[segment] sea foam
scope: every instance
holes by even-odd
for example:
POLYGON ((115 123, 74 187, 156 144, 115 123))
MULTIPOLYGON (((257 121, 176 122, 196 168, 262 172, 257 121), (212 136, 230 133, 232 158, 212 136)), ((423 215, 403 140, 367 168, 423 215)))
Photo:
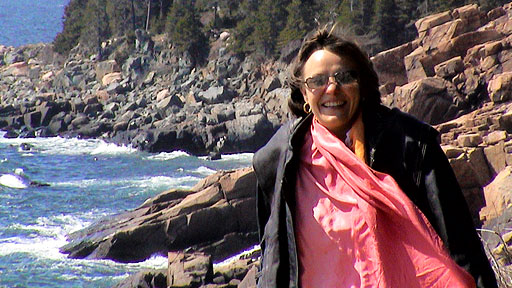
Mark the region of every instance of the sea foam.
POLYGON ((84 154, 97 155, 109 155, 130 154, 136 152, 137 150, 129 146, 120 146, 97 139, 85 139, 57 137, 35 138, 3 138, 6 132, 1 132, 0 137, 0 144, 20 146, 23 144, 29 144, 30 150, 27 151, 20 148, 17 150, 25 155, 30 155, 33 149, 43 154, 58 155, 80 155, 84 154))
POLYGON ((200 177, 188 176, 173 177, 167 176, 153 176, 151 177, 126 178, 111 180, 113 179, 87 179, 52 183, 52 186, 75 187, 86 189, 97 187, 116 187, 117 189, 122 188, 134 187, 144 189, 156 189, 158 190, 174 188, 191 188, 195 183, 201 179, 200 177))
POLYGON ((172 160, 181 157, 186 157, 190 156, 189 154, 183 151, 174 151, 172 152, 163 152, 153 155, 146 157, 150 160, 163 160, 161 161, 172 160))

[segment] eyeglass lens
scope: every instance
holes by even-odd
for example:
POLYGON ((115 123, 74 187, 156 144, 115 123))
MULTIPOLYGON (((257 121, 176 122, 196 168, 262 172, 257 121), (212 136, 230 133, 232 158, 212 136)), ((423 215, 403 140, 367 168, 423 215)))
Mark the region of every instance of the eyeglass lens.
MULTIPOLYGON (((348 71, 339 71, 332 75, 335 79, 338 85, 343 85, 352 83, 357 80, 357 72, 350 70, 348 71)), ((309 78, 305 80, 306 85, 311 89, 315 89, 325 87, 329 82, 330 75, 321 74, 309 78)))

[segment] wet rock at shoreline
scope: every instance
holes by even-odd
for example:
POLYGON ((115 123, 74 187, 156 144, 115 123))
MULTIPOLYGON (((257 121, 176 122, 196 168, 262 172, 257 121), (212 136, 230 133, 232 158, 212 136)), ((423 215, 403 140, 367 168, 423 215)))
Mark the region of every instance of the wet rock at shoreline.
POLYGON ((190 248, 196 251, 207 252, 215 261, 224 259, 257 243, 255 211, 255 176, 250 168, 238 170, 219 172, 202 180, 190 190, 172 190, 164 192, 148 200, 136 209, 103 219, 87 228, 69 235, 69 243, 62 247, 61 251, 73 258, 102 259, 110 259, 122 262, 139 262, 155 254, 167 255, 167 251, 174 251, 190 248), (222 225, 211 225, 211 218, 222 225))

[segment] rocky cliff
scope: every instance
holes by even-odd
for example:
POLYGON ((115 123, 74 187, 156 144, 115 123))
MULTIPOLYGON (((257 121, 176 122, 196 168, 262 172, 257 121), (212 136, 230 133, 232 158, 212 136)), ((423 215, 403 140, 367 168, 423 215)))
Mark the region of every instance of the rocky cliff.
POLYGON ((0 129, 11 131, 8 137, 61 136, 101 138, 121 144, 129 144, 139 149, 154 152, 181 150, 197 155, 206 155, 210 153, 232 153, 253 151, 264 144, 285 118, 283 110, 287 91, 283 87, 285 64, 281 62, 260 63, 250 58, 241 59, 226 50, 229 33, 225 32, 213 45, 209 62, 204 67, 198 68, 193 67, 187 56, 177 57, 171 44, 162 35, 153 39, 146 36, 132 44, 125 38, 111 40, 102 44, 106 59, 100 61, 93 56, 86 57, 80 46, 74 47, 67 59, 63 59, 52 51, 52 46, 47 44, 33 45, 17 48, 0 46, 0 129))

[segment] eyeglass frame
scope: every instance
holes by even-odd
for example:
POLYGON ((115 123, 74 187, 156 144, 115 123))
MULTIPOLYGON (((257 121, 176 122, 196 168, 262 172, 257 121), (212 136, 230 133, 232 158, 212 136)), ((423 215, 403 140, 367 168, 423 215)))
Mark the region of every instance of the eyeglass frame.
POLYGON ((357 71, 353 70, 348 70, 342 71, 340 70, 330 75, 320 74, 310 77, 306 78, 303 82, 307 88, 312 90, 315 89, 327 88, 330 82, 330 78, 332 77, 335 79, 335 83, 340 86, 351 84, 358 81, 359 79, 359 74, 357 71), (309 79, 310 80, 317 77, 326 77, 324 84, 317 87, 310 87, 310 84, 308 84, 309 79), (347 81, 342 79, 346 79, 347 75, 351 78, 347 81), (340 75, 344 78, 340 79, 336 76, 340 75))

